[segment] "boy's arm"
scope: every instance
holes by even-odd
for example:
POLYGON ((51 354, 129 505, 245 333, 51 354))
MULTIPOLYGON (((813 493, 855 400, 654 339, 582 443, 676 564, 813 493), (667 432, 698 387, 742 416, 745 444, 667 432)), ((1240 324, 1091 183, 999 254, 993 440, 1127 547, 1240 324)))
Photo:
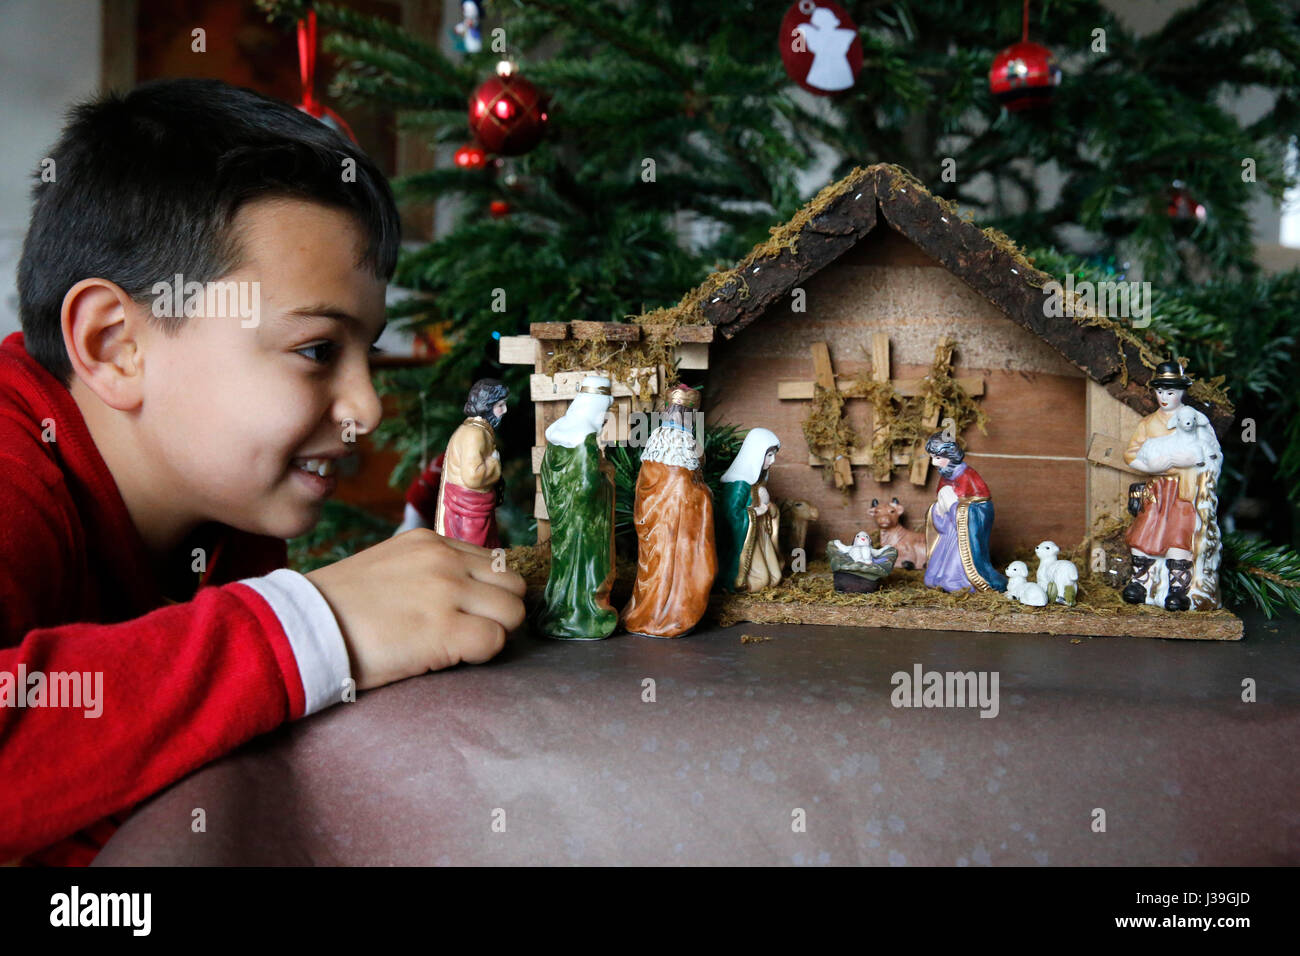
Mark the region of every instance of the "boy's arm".
POLYGON ((12 859, 51 844, 111 814, 127 808, 258 734, 342 699, 342 685, 348 674, 346 653, 331 614, 332 633, 317 629, 324 601, 304 576, 284 569, 262 578, 201 590, 192 601, 159 609, 137 619, 111 625, 80 623, 32 630, 17 647, 0 648, 0 809, 0 859, 12 859), (36 706, 35 688, 44 683, 44 706, 36 706), (49 706, 57 696, 78 706, 49 706), (26 687, 18 686, 19 675, 26 675, 26 687))
POLYGON ((342 699, 343 684, 350 676, 348 656, 335 617, 308 578, 287 569, 198 592, 195 598, 122 623, 39 624, 76 615, 77 598, 66 592, 75 544, 69 525, 75 513, 58 488, 11 468, 0 473, 0 499, 6 506, 0 525, 0 786, 0 862, 45 847, 113 813, 129 807, 254 736, 342 699), (56 695, 81 705, 52 707, 56 695))

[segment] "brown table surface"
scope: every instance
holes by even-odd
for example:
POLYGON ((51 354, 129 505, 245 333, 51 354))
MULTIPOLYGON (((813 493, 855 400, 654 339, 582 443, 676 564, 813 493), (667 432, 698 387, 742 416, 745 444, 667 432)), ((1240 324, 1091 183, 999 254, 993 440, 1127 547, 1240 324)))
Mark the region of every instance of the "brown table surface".
POLYGON ((565 643, 519 634, 493 662, 405 680, 276 731, 193 774, 142 806, 103 850, 96 864, 876 864, 917 865, 1042 864, 1227 865, 1300 863, 1300 624, 1250 617, 1244 641, 1231 643, 742 624, 666 641, 620 635, 597 643, 565 643), (904 709, 891 705, 891 674, 924 670, 998 672, 1001 712, 982 719, 976 709, 904 709), (1244 678, 1256 680, 1258 703, 1241 701, 1244 678), (190 829, 195 807, 206 812, 206 833, 190 829), (1093 832, 1094 807, 1105 809, 1105 832, 1093 832), (642 701, 645 679, 655 680, 655 703, 642 701), (793 832, 796 807, 806 813, 806 832, 793 832), (770 635, 765 643, 742 643, 741 634, 770 635))

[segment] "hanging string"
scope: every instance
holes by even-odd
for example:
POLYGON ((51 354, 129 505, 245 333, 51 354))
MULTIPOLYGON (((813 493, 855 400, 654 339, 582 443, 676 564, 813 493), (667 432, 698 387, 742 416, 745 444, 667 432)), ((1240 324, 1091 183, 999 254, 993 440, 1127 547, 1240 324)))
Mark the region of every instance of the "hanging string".
POLYGON ((1028 42, 1029 30, 1029 0, 1024 0, 1023 7, 1022 36, 1022 42, 1028 42))

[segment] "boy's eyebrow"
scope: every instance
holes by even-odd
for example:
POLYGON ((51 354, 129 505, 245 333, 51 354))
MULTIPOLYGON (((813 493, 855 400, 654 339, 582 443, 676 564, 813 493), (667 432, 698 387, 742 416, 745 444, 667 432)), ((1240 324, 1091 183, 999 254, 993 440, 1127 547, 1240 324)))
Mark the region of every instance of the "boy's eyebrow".
MULTIPOLYGON (((365 321, 341 308, 324 303, 320 303, 290 310, 284 314, 287 318, 294 319, 319 318, 328 318, 339 322, 363 334, 367 326, 365 321)), ((375 336, 377 340, 388 325, 386 317, 375 336)))

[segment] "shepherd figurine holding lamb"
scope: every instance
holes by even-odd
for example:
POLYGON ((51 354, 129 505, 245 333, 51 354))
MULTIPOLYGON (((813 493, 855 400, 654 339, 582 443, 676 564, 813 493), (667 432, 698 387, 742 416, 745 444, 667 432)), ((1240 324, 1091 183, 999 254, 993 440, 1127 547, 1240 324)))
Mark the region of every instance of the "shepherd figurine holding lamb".
POLYGON ((1192 381, 1179 363, 1160 363, 1150 381, 1160 408, 1140 421, 1123 456, 1131 468, 1152 476, 1130 487, 1129 511, 1136 517, 1125 538, 1131 552, 1132 576, 1122 595, 1128 603, 1153 605, 1172 611, 1215 609, 1221 605, 1218 583, 1221 543, 1217 517, 1217 481, 1222 468, 1221 448, 1207 417, 1183 402, 1192 381))

